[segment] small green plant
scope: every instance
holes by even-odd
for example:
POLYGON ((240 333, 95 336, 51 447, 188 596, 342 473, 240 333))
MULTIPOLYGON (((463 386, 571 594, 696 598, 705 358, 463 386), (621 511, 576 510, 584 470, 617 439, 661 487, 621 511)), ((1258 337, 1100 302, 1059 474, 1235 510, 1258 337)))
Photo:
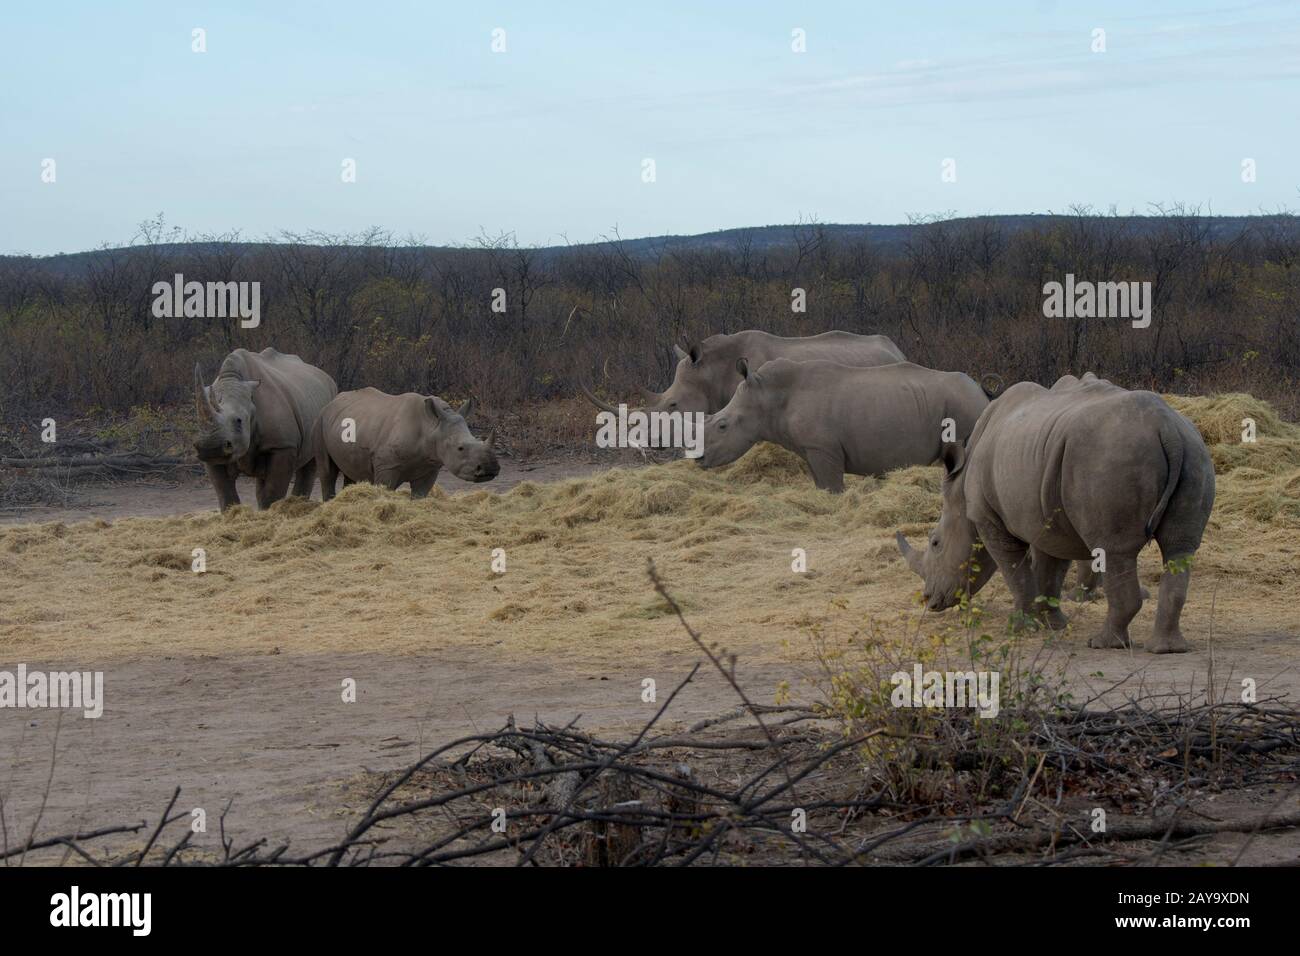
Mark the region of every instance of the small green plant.
POLYGON ((1042 756, 1033 736, 1047 715, 1057 716, 1073 706, 1064 681, 1065 660, 1053 655, 1053 638, 1030 638, 1017 633, 996 635, 982 627, 984 612, 979 602, 963 595, 958 624, 931 632, 900 632, 876 622, 852 624, 846 637, 836 637, 833 622, 807 629, 820 670, 813 683, 821 691, 821 708, 827 717, 838 720, 847 739, 875 730, 883 731, 858 747, 864 771, 886 799, 918 809, 976 813, 991 802, 1007 798, 1038 765, 1042 756), (897 675, 913 675, 918 666, 921 671, 960 675, 998 674, 996 716, 983 716, 968 706, 899 706, 897 675))

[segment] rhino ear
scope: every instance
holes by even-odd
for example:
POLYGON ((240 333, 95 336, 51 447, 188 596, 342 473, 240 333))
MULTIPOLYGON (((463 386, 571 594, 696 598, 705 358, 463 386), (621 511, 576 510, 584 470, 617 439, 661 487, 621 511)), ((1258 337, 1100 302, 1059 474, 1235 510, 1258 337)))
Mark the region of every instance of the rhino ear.
POLYGON ((741 357, 737 359, 736 366, 737 372, 741 375, 742 379, 749 380, 750 378, 750 373, 748 363, 746 357, 741 357))
POLYGON ((941 460, 945 468, 947 478, 951 479, 956 477, 964 467, 966 460, 966 450, 963 442, 957 441, 953 442, 946 442, 941 453, 941 460))
POLYGON ((676 358, 680 361, 689 357, 689 353, 680 346, 674 343, 673 347, 676 358))
POLYGON ((436 421, 441 421, 443 414, 439 407, 438 398, 430 396, 425 398, 425 407, 436 421))
POLYGON ((458 414, 463 418, 468 418, 471 413, 472 413, 474 405, 474 400, 472 397, 465 402, 464 402, 458 411, 458 414))
POLYGON ((702 351, 700 345, 691 345, 689 352, 689 357, 694 365, 698 365, 702 355, 702 351))

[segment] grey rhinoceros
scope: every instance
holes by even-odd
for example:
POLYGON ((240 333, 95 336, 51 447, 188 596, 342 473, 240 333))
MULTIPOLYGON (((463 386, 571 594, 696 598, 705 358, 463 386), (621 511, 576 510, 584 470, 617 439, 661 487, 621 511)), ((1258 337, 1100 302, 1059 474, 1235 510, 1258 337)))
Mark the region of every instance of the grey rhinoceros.
POLYGON ((1068 561, 1104 556, 1108 613, 1103 629, 1088 642, 1094 648, 1130 647, 1128 627, 1143 602, 1137 574, 1137 554, 1154 537, 1164 561, 1153 636, 1146 649, 1154 653, 1180 652, 1189 649, 1178 625, 1189 585, 1191 555, 1198 549, 1214 502, 1215 480, 1211 457, 1195 426, 1151 391, 1128 391, 1090 373, 1081 378, 1064 376, 1049 390, 1033 383, 1017 383, 986 409, 965 445, 947 446, 942 514, 925 553, 914 550, 900 532, 896 540, 910 567, 924 579, 923 594, 931 610, 941 610, 978 591, 997 567, 1002 570, 1018 612, 1027 617, 1043 616, 1052 628, 1064 627, 1067 619, 1050 601, 1044 608, 1036 598, 1058 598, 1068 561), (973 551, 981 542, 991 561, 973 551))
MULTIPOLYGON (((735 363, 744 357, 755 370, 767 361, 783 358, 798 361, 825 360, 852 366, 876 366, 905 361, 904 353, 886 336, 833 331, 805 337, 780 337, 756 329, 730 334, 716 334, 686 349, 673 345, 678 361, 673 382, 666 391, 657 394, 645 388, 646 412, 698 412, 710 414, 720 411, 730 400, 741 380, 735 363)), ((617 414, 619 409, 595 397, 583 384, 582 391, 597 408, 617 414)))
POLYGON ((293 495, 309 496, 316 467, 310 434, 320 412, 337 395, 337 386, 328 374, 294 356, 268 348, 257 354, 238 348, 227 356, 211 386, 205 386, 200 366, 195 366, 195 398, 202 431, 194 445, 198 457, 204 464, 223 510, 240 503, 235 482, 240 475, 257 477, 257 507, 264 508, 287 495, 291 482, 293 495))
POLYGON ((332 500, 340 471, 347 483, 366 481, 392 490, 409 481, 413 498, 426 497, 443 466, 467 482, 484 482, 496 477, 500 468, 491 446, 492 436, 485 442, 473 437, 464 419, 472 412, 472 398, 455 411, 441 398, 410 393, 393 395, 371 388, 340 393, 323 411, 316 425, 314 440, 323 501, 332 500))
POLYGON ((897 468, 940 461, 945 444, 964 442, 990 401, 979 384, 963 373, 937 371, 904 362, 874 367, 853 367, 832 362, 779 359, 754 367, 743 357, 735 365, 741 383, 725 408, 705 418, 702 453, 695 461, 706 469, 734 462, 759 441, 770 441, 796 453, 808 463, 816 486, 836 494, 844 490, 844 473, 879 476, 897 468))

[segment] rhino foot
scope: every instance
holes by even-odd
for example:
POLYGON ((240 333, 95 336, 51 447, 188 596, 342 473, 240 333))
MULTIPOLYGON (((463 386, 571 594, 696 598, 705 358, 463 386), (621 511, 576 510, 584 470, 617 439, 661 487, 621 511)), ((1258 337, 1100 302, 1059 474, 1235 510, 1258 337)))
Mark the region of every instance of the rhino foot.
POLYGON ((1150 653, 1160 654, 1167 653, 1184 653, 1190 651, 1190 646, 1181 633, 1175 632, 1171 634, 1159 635, 1153 635, 1152 639, 1145 644, 1145 650, 1150 653))
POLYGON ((1016 635, 1039 630, 1043 626, 1043 622, 1035 612, 1013 611, 1008 619, 1007 630, 1009 634, 1016 635))
POLYGON ((1068 618, 1059 608, 1051 607, 1043 614, 1043 618, 1048 627, 1052 630, 1057 631, 1064 630, 1068 624, 1068 618))
MULTIPOLYGON (((1078 586, 1069 594, 1070 600, 1079 603, 1084 603, 1096 601, 1102 599, 1105 595, 1103 587, 1089 588, 1078 586)), ((1143 601, 1148 600, 1151 596, 1150 592, 1144 585, 1140 590, 1140 596, 1143 601)))
POLYGON ((1108 628, 1104 628, 1100 632, 1089 640, 1089 647, 1096 649, 1119 649, 1131 647, 1131 643, 1127 634, 1116 634, 1108 628))

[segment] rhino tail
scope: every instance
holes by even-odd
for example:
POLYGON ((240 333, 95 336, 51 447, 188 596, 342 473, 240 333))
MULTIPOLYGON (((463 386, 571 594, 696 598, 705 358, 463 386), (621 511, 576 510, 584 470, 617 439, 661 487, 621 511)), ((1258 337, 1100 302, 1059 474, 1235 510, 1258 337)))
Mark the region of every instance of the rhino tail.
POLYGON ((1168 466, 1168 475, 1165 487, 1158 503, 1146 525, 1145 532, 1148 540, 1153 537, 1176 490, 1180 481, 1184 457, 1184 444, 1181 436, 1176 428, 1169 424, 1161 424, 1159 438, 1168 466))

